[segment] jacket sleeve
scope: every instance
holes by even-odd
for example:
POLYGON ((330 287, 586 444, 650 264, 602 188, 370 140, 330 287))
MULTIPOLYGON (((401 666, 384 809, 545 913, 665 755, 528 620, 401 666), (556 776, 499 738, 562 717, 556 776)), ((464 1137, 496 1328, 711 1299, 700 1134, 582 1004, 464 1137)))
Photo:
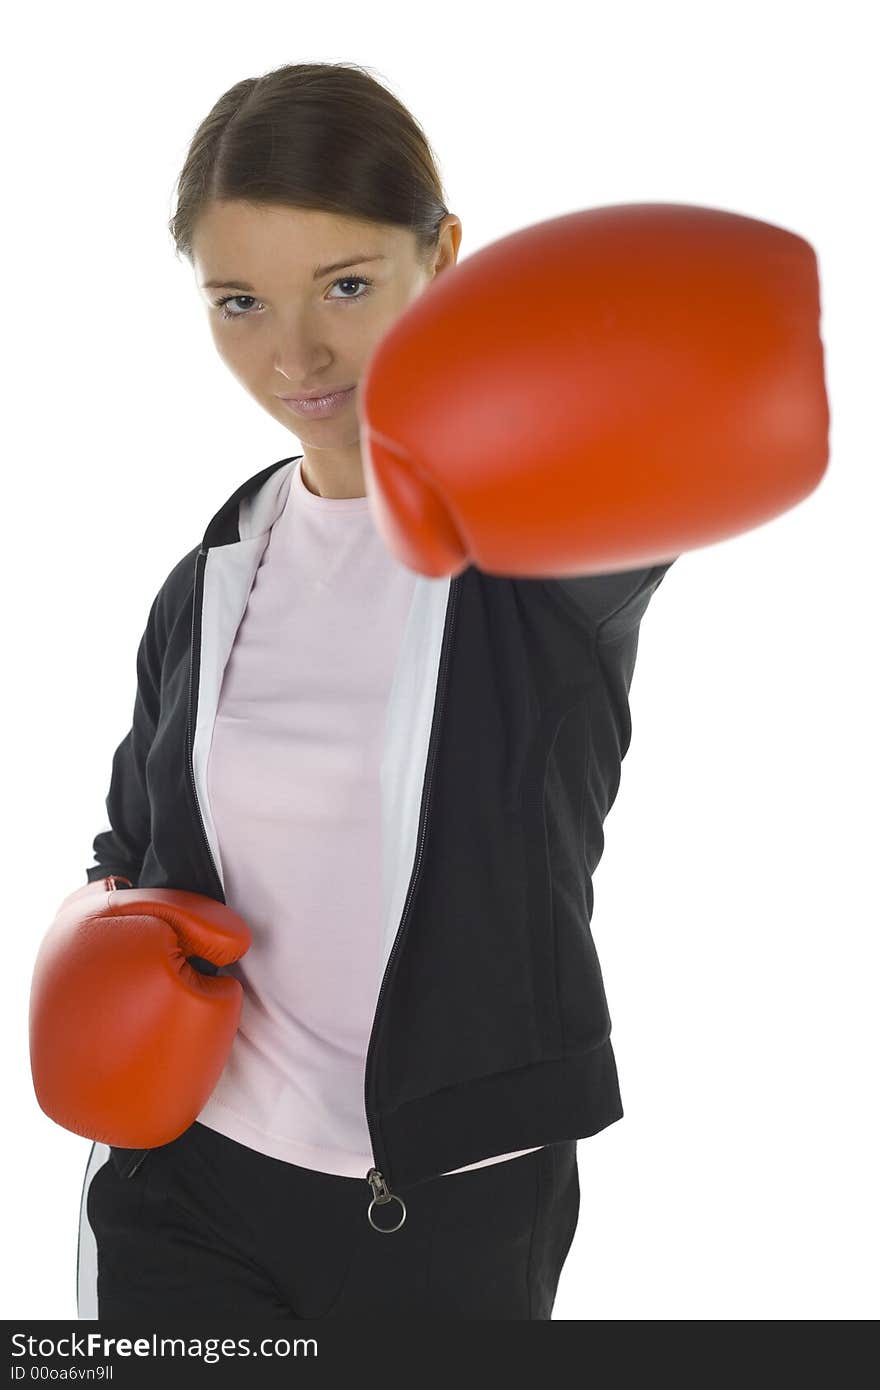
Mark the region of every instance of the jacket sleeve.
POLYGON ((616 641, 639 626, 653 594, 677 558, 649 567, 582 576, 561 577, 545 581, 548 587, 569 610, 585 623, 597 641, 616 641))
POLYGON ((116 749, 113 757, 110 787, 105 803, 109 820, 109 828, 100 832, 93 841, 93 850, 97 863, 87 869, 87 882, 93 882, 109 874, 124 875, 136 886, 151 837, 151 818, 145 771, 147 757, 158 725, 160 702, 161 669, 165 640, 162 612, 164 584, 153 601, 137 653, 136 662, 137 685, 131 727, 116 749))

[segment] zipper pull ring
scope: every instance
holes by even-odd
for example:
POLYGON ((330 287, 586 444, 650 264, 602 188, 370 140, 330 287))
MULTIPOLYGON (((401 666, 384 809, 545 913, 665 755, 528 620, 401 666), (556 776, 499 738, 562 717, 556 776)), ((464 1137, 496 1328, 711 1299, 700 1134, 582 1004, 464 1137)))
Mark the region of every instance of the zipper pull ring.
POLYGON ((390 1233, 399 1229, 404 1223, 406 1216, 406 1207, 401 1197, 391 1191, 379 1170, 375 1168, 369 1168, 366 1178, 373 1193, 368 1209, 368 1220, 373 1228, 384 1233, 390 1233), (401 1219, 396 1226, 386 1226, 376 1225, 372 1217, 372 1209, 374 1205, 384 1205, 393 1200, 399 1201, 402 1211, 401 1219))

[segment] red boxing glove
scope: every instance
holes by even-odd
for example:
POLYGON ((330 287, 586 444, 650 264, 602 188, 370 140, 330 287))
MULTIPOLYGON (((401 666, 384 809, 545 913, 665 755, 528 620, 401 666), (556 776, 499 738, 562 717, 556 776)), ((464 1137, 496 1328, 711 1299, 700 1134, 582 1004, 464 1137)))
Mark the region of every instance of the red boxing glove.
POLYGON ((243 998, 242 985, 232 976, 202 974, 187 962, 190 954, 223 966, 240 958, 252 943, 247 923, 227 906, 211 898, 183 890, 144 888, 116 891, 107 879, 90 883, 65 898, 39 949, 32 978, 29 1027, 32 1077, 39 1105, 52 1120, 79 1135, 123 1148, 152 1148, 174 1140, 194 1121, 218 1082, 238 1026, 243 998))
POLYGON ((827 466, 829 415, 825 391, 817 264, 811 244, 793 233, 758 220, 710 208, 670 204, 640 204, 579 211, 508 235, 438 277, 393 324, 368 360, 359 399, 365 475, 376 525, 389 549, 407 566, 429 576, 456 574, 472 562, 490 574, 551 577, 644 567, 755 527, 796 504, 817 486, 827 466))

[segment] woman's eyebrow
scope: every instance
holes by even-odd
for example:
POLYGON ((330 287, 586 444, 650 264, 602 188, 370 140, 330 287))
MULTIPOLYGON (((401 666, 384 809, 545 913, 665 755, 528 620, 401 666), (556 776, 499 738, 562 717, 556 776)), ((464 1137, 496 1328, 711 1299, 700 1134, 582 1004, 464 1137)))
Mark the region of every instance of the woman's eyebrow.
MULTIPOLYGON (((388 258, 382 254, 373 255, 359 255, 326 265, 317 267, 314 272, 313 279, 317 279, 334 271, 376 260, 388 258)), ((202 288, 239 288, 251 293, 255 288, 242 280, 231 279, 226 281, 218 280, 210 280, 202 283, 202 288)))

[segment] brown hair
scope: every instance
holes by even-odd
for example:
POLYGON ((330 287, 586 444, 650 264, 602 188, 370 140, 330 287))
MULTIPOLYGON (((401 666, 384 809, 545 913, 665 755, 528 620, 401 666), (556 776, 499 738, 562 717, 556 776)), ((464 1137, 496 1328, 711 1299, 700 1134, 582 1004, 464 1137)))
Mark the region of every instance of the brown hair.
POLYGON ((426 259, 437 244, 438 226, 448 212, 434 154, 422 129, 404 105, 363 67, 352 63, 304 63, 277 67, 258 77, 243 79, 222 95, 195 131, 177 182, 177 208, 168 225, 177 251, 192 263, 194 226, 202 210, 214 200, 244 200, 252 203, 312 209, 407 227, 415 233, 418 257, 426 259))

